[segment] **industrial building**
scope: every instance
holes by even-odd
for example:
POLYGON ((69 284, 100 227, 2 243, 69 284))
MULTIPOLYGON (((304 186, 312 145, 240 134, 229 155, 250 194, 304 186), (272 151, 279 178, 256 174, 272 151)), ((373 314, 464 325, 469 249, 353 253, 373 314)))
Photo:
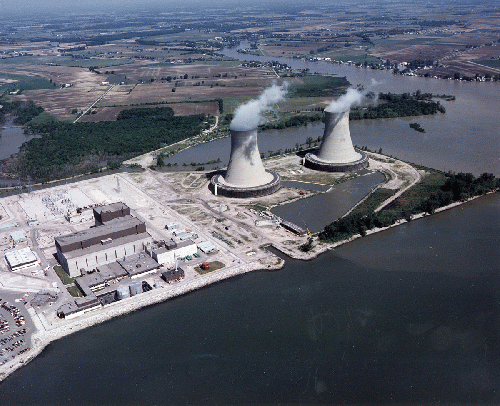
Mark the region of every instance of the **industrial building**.
POLYGON ((190 239, 176 243, 175 241, 161 241, 156 244, 152 243, 145 246, 146 252, 156 261, 161 264, 174 264, 177 259, 185 257, 197 253, 197 244, 190 239))
POLYGON ((210 183, 210 188, 215 195, 243 198, 264 196, 276 192, 280 187, 281 181, 279 175, 264 168, 258 148, 257 139, 257 129, 247 131, 243 131, 231 130, 231 152, 227 170, 224 175, 218 174, 213 176, 210 183))
POLYGON ((72 302, 66 303, 60 307, 57 311, 57 317, 64 318, 69 320, 94 310, 101 308, 102 306, 97 297, 93 296, 82 298, 77 298, 72 302))
POLYGON ((122 202, 114 203, 102 206, 94 207, 93 209, 93 213, 95 220, 96 226, 102 225, 114 219, 124 217, 130 215, 130 208, 122 202))
POLYGON ((162 272, 162 274, 161 278, 168 283, 181 280, 185 277, 185 272, 182 268, 178 267, 176 269, 168 270, 164 272, 162 272))
POLYGON ((364 168, 368 165, 368 159, 366 154, 358 152, 353 148, 349 127, 349 111, 341 112, 331 112, 325 111, 325 126, 322 143, 318 152, 306 154, 304 163, 306 167, 317 170, 331 172, 344 172, 355 171, 364 168))
MULTIPOLYGON (((120 203, 116 210, 94 210, 96 223, 103 224, 83 231, 56 238, 55 242, 58 260, 66 272, 72 277, 77 277, 102 265, 117 261, 119 259, 143 252, 143 245, 152 241, 151 236, 147 233, 145 223, 130 215, 128 207, 120 203)), ((105 205, 98 209, 106 208, 105 205)))
POLYGON ((36 254, 32 252, 30 248, 28 247, 14 251, 6 252, 5 257, 6 261, 11 271, 15 271, 19 270, 24 269, 37 264, 38 260, 36 254))

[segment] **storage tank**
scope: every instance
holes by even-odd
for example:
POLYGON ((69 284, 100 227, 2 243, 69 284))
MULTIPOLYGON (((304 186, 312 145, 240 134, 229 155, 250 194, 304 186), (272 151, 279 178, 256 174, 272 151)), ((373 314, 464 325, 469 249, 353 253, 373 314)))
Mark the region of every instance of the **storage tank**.
POLYGON ((135 281, 130 284, 130 292, 131 296, 135 296, 135 295, 143 293, 142 282, 140 281, 135 281))
POLYGON ((130 289, 128 285, 119 285, 116 291, 117 299, 119 300, 130 297, 130 289))

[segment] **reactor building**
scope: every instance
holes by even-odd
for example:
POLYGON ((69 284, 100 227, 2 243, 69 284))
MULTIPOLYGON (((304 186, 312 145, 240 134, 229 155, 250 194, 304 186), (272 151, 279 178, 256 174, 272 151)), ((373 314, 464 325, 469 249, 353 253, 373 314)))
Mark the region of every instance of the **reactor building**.
POLYGON ((309 168, 322 171, 335 172, 347 172, 359 170, 368 166, 368 159, 365 153, 355 151, 352 144, 349 126, 349 110, 342 112, 333 112, 325 111, 325 126, 322 143, 318 152, 306 154, 305 158, 304 165, 309 168))
POLYGON ((276 192, 280 187, 280 179, 279 175, 264 168, 260 155, 257 142, 257 128, 250 130, 235 130, 231 129, 231 150, 229 162, 226 172, 222 174, 216 174, 211 178, 210 187, 214 194, 229 197, 247 198, 264 196, 276 192))

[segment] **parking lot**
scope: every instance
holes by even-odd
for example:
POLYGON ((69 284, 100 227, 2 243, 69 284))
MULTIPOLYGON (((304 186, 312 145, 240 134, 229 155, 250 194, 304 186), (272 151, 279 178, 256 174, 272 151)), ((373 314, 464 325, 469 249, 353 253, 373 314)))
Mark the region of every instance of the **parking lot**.
POLYGON ((8 361, 17 357, 30 349, 31 341, 31 335, 33 331, 33 326, 24 305, 24 301, 29 295, 2 293, 0 300, 0 366, 8 361))

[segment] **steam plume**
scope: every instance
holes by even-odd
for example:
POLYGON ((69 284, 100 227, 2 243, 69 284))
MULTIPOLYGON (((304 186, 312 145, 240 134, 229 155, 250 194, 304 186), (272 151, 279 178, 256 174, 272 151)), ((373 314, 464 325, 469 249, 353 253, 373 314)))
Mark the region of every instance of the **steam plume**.
POLYGON ((274 85, 264 90, 264 92, 260 95, 258 99, 251 100, 248 102, 238 107, 235 112, 234 117, 230 125, 230 130, 241 131, 247 131, 255 129, 264 120, 263 115, 264 112, 270 110, 272 104, 274 104, 280 101, 285 97, 287 89, 287 82, 280 86, 274 85))
POLYGON ((367 89, 363 89, 359 90, 354 88, 349 88, 345 94, 338 99, 331 102, 324 110, 331 113, 338 113, 345 112, 349 111, 351 107, 361 105, 365 100, 365 98, 371 99, 370 102, 373 103, 376 101, 377 97, 371 90, 372 88, 382 84, 383 82, 378 81, 372 78, 370 84, 367 89))
POLYGON ((331 102, 324 110, 331 113, 338 113, 345 112, 349 111, 352 106, 359 105, 361 104, 365 96, 365 93, 353 88, 349 88, 345 94, 338 99, 331 102))

